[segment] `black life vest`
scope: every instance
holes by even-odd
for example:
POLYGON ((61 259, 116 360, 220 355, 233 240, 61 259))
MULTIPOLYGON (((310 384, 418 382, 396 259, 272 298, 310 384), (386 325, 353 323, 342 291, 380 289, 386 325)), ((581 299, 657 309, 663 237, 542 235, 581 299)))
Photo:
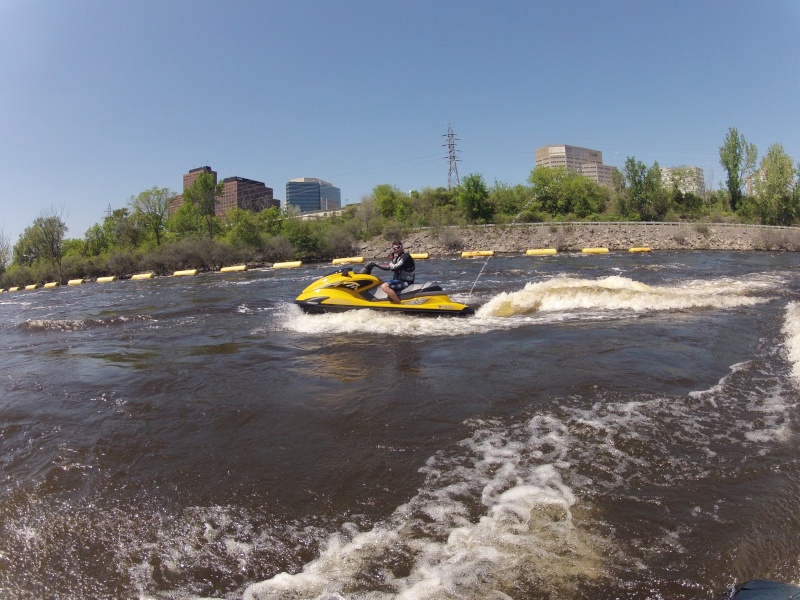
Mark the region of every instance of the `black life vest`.
POLYGON ((415 271, 415 263, 409 252, 405 252, 401 255, 393 260, 389 263, 389 269, 393 270, 394 279, 410 283, 414 283, 415 271))

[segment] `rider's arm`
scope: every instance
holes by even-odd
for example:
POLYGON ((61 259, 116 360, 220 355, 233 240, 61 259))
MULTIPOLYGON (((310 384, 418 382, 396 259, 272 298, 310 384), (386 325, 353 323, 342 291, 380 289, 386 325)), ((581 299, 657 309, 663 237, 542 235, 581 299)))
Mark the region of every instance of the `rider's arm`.
POLYGON ((395 270, 401 268, 405 261, 406 254, 405 253, 398 257, 397 257, 388 264, 386 270, 395 270))

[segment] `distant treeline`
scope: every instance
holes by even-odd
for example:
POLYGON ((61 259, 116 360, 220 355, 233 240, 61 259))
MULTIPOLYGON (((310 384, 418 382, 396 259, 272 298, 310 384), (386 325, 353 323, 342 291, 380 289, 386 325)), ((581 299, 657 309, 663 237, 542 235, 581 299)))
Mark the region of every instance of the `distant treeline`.
POLYGON ((83 239, 66 238, 67 228, 60 212, 54 209, 36 219, 13 246, 0 234, 0 288, 111 275, 121 278, 149 270, 161 275, 184 269, 214 270, 230 264, 265 264, 288 260, 321 261, 354 254, 361 242, 381 235, 390 239, 424 226, 436 231, 445 247, 457 241, 442 238, 455 235, 449 226, 555 221, 689 221, 758 223, 772 225, 793 225, 800 221, 800 173, 778 143, 773 145, 755 171, 755 149, 732 127, 720 151, 721 162, 728 172, 728 188, 707 192, 703 197, 687 192, 681 168, 671 170, 672 181, 663 182, 658 162, 649 167, 633 158, 628 158, 622 171, 616 172, 613 186, 602 186, 585 177, 562 168, 535 168, 524 185, 487 184, 481 174, 466 175, 454 189, 430 188, 405 193, 390 184, 380 184, 358 204, 347 206, 340 215, 318 220, 301 220, 293 210, 270 208, 257 213, 234 208, 219 219, 213 211, 222 189, 209 174, 202 174, 184 194, 184 204, 172 214, 168 213, 169 200, 175 195, 170 189, 154 187, 130 198, 125 207, 116 209, 87 231, 83 239), (747 176, 752 178, 751 194, 741 192, 747 176), (737 152, 726 164, 725 152, 735 145, 737 152))

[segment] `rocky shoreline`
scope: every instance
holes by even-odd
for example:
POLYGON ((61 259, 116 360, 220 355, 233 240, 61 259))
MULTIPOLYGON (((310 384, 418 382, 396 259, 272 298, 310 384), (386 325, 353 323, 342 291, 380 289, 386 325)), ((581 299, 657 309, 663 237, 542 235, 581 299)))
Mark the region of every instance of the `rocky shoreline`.
MULTIPOLYGON (((648 247, 653 250, 800 251, 800 228, 716 223, 668 223, 570 222, 566 223, 547 223, 429 228, 408 232, 403 239, 406 249, 415 253, 428 253, 432 255, 453 255, 463 251, 492 250, 498 253, 524 253, 527 249, 554 248, 559 251, 572 252, 588 248, 607 248, 611 251, 627 250, 632 247, 648 247)), ((384 237, 378 237, 357 246, 358 252, 361 256, 385 258, 391 242, 384 237)))

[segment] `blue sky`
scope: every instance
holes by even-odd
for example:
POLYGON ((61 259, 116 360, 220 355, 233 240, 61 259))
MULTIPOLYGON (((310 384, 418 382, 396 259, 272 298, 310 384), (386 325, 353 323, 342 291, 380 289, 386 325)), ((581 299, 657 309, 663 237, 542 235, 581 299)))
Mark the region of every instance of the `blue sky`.
POLYGON ((36 217, 53 210, 63 211, 70 237, 80 237, 111 208, 123 207, 130 197, 155 185, 181 191, 183 172, 208 164, 222 177, 240 176, 265 182, 282 201, 288 179, 318 176, 341 188, 343 201, 357 202, 378 184, 390 183, 405 191, 447 185, 445 135, 450 124, 458 138, 459 174, 481 173, 487 182, 524 183, 534 165, 533 151, 541 145, 564 143, 602 150, 605 163, 621 167, 628 156, 663 166, 696 165, 705 168, 707 183, 717 188, 724 177, 717 151, 730 127, 735 127, 764 154, 771 143, 780 143, 797 164, 800 159, 800 0, 728 1, 575 1, 571 2, 408 0, 397 2, 341 0, 208 1, 0 0, 0 227, 13 244, 36 217))

